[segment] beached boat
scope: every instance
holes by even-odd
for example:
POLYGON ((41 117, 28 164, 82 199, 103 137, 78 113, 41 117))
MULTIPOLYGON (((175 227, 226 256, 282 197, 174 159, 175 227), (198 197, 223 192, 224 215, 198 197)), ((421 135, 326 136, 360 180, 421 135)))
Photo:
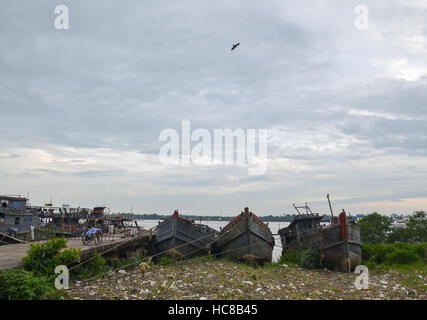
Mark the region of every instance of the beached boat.
POLYGON ((176 209, 172 216, 164 220, 157 226, 156 237, 156 242, 155 246, 157 254, 165 254, 176 258, 183 257, 190 258, 196 256, 210 253, 210 244, 214 241, 217 231, 205 225, 199 225, 187 219, 180 217, 178 212, 176 209))
MULTIPOLYGON (((282 255, 291 250, 302 250, 312 248, 320 250, 320 256, 322 264, 329 269, 349 272, 354 270, 355 267, 361 263, 361 253, 362 247, 359 227, 350 219, 348 219, 344 209, 339 215, 339 220, 332 216, 331 225, 320 226, 320 222, 323 217, 313 213, 309 213, 303 214, 299 213, 293 220, 288 227, 279 230, 282 246, 282 255)), ((308 206, 304 207, 309 210, 308 206)))
POLYGON ((272 262, 272 253, 274 245, 275 244, 273 235, 267 225, 247 208, 245 208, 243 212, 224 227, 220 232, 217 239, 214 244, 214 252, 220 256, 227 256, 241 260, 258 263, 268 262, 272 262))

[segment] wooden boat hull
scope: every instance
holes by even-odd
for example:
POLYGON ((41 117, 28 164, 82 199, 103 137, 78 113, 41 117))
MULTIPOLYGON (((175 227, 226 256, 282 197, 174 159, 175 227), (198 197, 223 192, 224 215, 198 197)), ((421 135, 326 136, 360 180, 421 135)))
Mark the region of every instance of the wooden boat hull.
POLYGON ((156 245, 155 243, 156 254, 163 255, 168 255, 174 258, 190 258, 196 256, 210 253, 210 248, 209 244, 214 240, 213 234, 206 233, 203 229, 195 225, 189 221, 174 214, 171 218, 169 218, 158 225, 156 233, 156 245))
POLYGON ((360 236, 360 231, 359 227, 349 222, 346 226, 347 226, 348 233, 347 237, 343 239, 341 231, 342 229, 340 224, 331 225, 327 227, 315 230, 300 238, 287 244, 280 231, 283 251, 282 254, 283 254, 290 250, 298 250, 310 248, 315 248, 320 250, 323 258, 322 263, 327 267, 334 270, 345 271, 349 272, 354 270, 356 266, 361 264, 361 254, 362 246, 360 236))
POLYGON ((252 214, 242 214, 236 218, 219 233, 218 238, 215 242, 213 248, 214 252, 220 256, 227 256, 235 259, 258 263, 268 262, 272 262, 272 253, 274 245, 274 238, 268 227, 257 217, 252 214))

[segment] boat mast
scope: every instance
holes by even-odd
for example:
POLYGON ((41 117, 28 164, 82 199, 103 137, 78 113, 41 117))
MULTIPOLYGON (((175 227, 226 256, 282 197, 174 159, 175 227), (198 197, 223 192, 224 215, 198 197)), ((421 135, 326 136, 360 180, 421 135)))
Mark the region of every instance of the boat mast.
POLYGON ((298 209, 299 208, 295 206, 295 202, 293 205, 293 206, 300 216, 301 214, 298 209))
POLYGON ((329 196, 329 194, 327 194, 327 197, 328 201, 331 214, 332 218, 334 217, 332 208, 329 196))

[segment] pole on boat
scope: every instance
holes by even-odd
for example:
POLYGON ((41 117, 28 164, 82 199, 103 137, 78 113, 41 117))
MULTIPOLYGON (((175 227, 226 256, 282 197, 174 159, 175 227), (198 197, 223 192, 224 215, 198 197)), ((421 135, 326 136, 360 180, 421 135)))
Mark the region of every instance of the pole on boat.
POLYGON ((327 194, 327 197, 329 205, 330 211, 333 219, 333 217, 334 217, 332 208, 329 196, 329 194, 327 194))
POLYGON ((295 204, 294 202, 293 206, 298 213, 299 214, 301 214, 298 209, 295 205, 295 204))

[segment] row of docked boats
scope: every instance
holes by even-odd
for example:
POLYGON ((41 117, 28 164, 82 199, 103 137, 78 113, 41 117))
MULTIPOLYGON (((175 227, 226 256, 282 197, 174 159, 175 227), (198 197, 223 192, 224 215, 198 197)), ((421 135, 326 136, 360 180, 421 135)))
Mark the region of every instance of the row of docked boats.
MULTIPOLYGON (((159 223, 156 233, 156 256, 167 255, 173 258, 189 258, 200 255, 209 254, 229 257, 251 263, 260 263, 271 262, 275 241, 274 236, 267 224, 246 207, 243 212, 230 221, 225 227, 218 231, 209 227, 181 217, 176 209, 172 216, 159 223)), ((360 231, 354 220, 348 218, 346 213, 343 209, 338 217, 334 217, 331 206, 332 219, 328 225, 321 225, 322 216, 317 213, 312 213, 309 207, 305 205, 306 213, 302 213, 294 206, 298 213, 287 227, 280 229, 276 235, 280 236, 282 255, 293 250, 297 251, 312 248, 319 250, 322 264, 331 269, 350 272, 361 263, 361 253, 362 245, 360 237, 360 231)))
POLYGON ((96 207, 92 209, 86 208, 73 208, 68 205, 64 205, 61 207, 55 207, 51 203, 40 206, 30 206, 27 198, 16 195, 0 195, 0 245, 20 243, 27 241, 32 241, 45 240, 55 236, 66 237, 70 237, 81 236, 84 230, 90 227, 96 227, 101 229, 105 232, 109 232, 112 226, 117 232, 126 231, 135 231, 135 233, 142 230, 135 221, 126 217, 115 215, 110 215, 106 207, 96 207))

